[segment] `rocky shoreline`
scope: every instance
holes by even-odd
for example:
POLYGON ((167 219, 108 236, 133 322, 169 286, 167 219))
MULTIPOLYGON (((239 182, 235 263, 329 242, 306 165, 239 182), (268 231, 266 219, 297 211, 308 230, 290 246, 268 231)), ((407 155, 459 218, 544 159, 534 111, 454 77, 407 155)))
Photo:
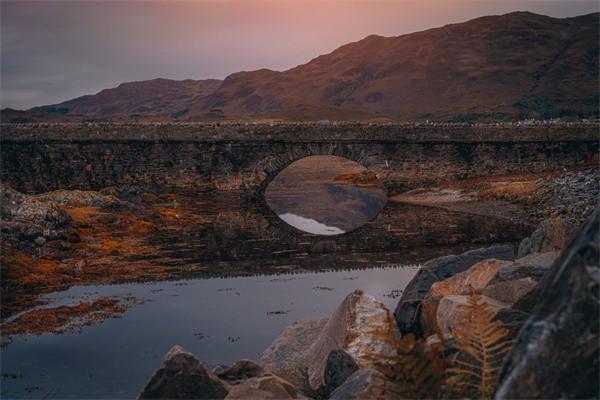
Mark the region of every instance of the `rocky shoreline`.
POLYGON ((342 399, 359 398, 392 399, 418 397, 413 391, 411 378, 389 372, 405 369, 408 354, 417 355, 427 370, 441 364, 446 366, 439 375, 430 375, 441 382, 426 398, 472 396, 498 399, 517 398, 600 398, 598 329, 600 310, 597 296, 599 285, 600 212, 594 210, 599 188, 598 170, 587 169, 542 179, 530 195, 538 199, 531 216, 532 220, 541 220, 533 235, 523 240, 516 254, 511 246, 499 245, 435 259, 426 262, 404 291, 393 313, 361 290, 349 294, 328 319, 298 321, 286 328, 256 361, 242 360, 229 367, 219 367, 212 372, 191 354, 176 345, 165 357, 163 363, 140 394, 140 399, 161 398, 288 398, 342 399), (475 366, 465 376, 448 374, 452 365, 466 365, 464 359, 478 360, 477 356, 461 345, 472 330, 482 328, 480 312, 487 317, 488 328, 504 340, 492 346, 504 350, 487 377, 476 392, 456 391, 456 387, 474 386, 475 366))
POLYGON ((474 297, 505 328, 506 339, 517 342, 503 363, 499 381, 493 383, 494 398, 595 398, 599 396, 598 385, 598 317, 600 310, 597 300, 599 266, 600 212, 591 216, 571 242, 561 251, 533 252, 515 259, 511 246, 495 246, 432 260, 425 264, 408 286, 398 303, 394 314, 361 290, 349 294, 328 319, 298 321, 286 328, 262 354, 257 361, 241 360, 229 367, 220 367, 211 371, 191 354, 177 345, 166 355, 163 363, 140 394, 141 399, 170 398, 228 399, 251 398, 271 399, 324 398, 332 399, 375 398, 388 399, 405 398, 407 383, 386 373, 403 359, 403 338, 409 337, 422 342, 427 351, 438 352, 450 365, 463 357, 463 349, 455 347, 462 331, 473 323, 473 310, 464 306, 474 297))
MULTIPOLYGON (((472 325, 471 302, 482 308, 501 328, 507 340, 516 340, 515 349, 504 364, 497 389, 496 398, 519 398, 519 387, 532 398, 538 389, 546 397, 562 396, 597 397, 598 348, 589 343, 598 343, 598 213, 593 214, 600 191, 600 172, 592 167, 538 177, 485 185, 472 192, 462 189, 457 199, 454 192, 437 207, 473 207, 489 201, 509 201, 527 211, 526 221, 538 228, 515 249, 512 245, 495 245, 427 261, 406 288, 393 311, 361 291, 350 293, 329 318, 298 321, 284 330, 256 361, 242 360, 230 366, 210 370, 191 353, 174 346, 139 398, 407 398, 414 388, 398 376, 397 369, 409 360, 419 360, 429 366, 448 365, 461 359, 460 333, 472 325), (557 353, 551 349, 572 346, 564 369, 556 359, 557 353), (537 383, 533 389, 524 389, 524 378, 537 383), (550 379, 557 384, 542 388, 544 379, 550 379), (548 335, 542 337, 538 331, 541 325, 548 335), (590 221, 577 233, 583 220, 590 221), (549 325, 541 319, 557 319, 549 325), (533 344, 537 352, 529 354, 533 344)), ((17 273, 17 279, 2 281, 3 318, 40 304, 39 293, 67 288, 71 285, 173 276, 177 268, 153 268, 138 247, 140 238, 148 238, 158 224, 177 226, 183 220, 204 224, 206 217, 189 214, 146 201, 153 194, 109 188, 100 192, 58 191, 37 195, 26 195, 2 186, 2 201, 3 277, 17 273), (71 258, 74 250, 87 254, 90 248, 109 263, 94 265, 82 264, 71 258), (50 249, 65 255, 58 263, 41 256, 50 249), (9 285, 39 290, 37 294, 28 296, 9 285), (143 269, 131 267, 138 261, 151 266, 143 269), (124 255, 124 263, 114 263, 114 255, 124 255), (100 235, 89 236, 92 229, 100 227, 100 235), (6 259, 14 254, 22 254, 24 259, 6 259), (116 226, 124 226, 127 231, 115 232, 116 226), (18 301, 7 301, 17 293, 18 301)), ((74 329, 123 312, 137 300, 107 302, 91 302, 75 307, 43 311, 44 318, 51 318, 58 329, 74 329), (82 315, 89 310, 93 318, 82 315)), ((15 334, 43 332, 34 309, 29 327, 10 325, 15 334)), ((437 394, 450 383, 438 377, 430 380, 445 382, 437 388, 437 394)))

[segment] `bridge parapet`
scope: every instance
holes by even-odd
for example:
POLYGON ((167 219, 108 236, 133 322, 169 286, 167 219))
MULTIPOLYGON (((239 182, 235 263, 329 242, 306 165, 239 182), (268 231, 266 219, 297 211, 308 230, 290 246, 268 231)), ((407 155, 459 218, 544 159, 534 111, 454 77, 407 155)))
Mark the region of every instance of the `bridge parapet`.
POLYGON ((104 123, 54 123, 32 124, 0 124, 3 140, 38 141, 125 141, 133 140, 144 141, 189 141, 210 142, 233 141, 288 141, 297 142, 347 141, 450 142, 497 142, 598 140, 600 124, 596 122, 528 124, 522 123, 492 124, 377 124, 351 123, 329 124, 290 123, 270 124, 238 123, 104 123))

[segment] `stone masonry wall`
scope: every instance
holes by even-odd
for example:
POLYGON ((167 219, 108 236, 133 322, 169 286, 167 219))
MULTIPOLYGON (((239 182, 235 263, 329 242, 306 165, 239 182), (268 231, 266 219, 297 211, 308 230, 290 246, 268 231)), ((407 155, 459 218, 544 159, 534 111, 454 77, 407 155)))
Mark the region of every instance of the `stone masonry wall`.
POLYGON ((18 190, 29 193, 35 193, 58 189, 94 189, 123 184, 199 190, 241 191, 254 194, 261 193, 274 176, 293 161, 312 155, 338 155, 358 162, 376 173, 392 193, 429 183, 482 176, 537 172, 579 165, 598 156, 598 143, 594 130, 563 131, 562 139, 549 139, 547 129, 528 131, 527 139, 502 133, 503 140, 461 139, 425 139, 401 137, 382 139, 379 134, 371 138, 332 138, 333 133, 322 127, 317 127, 300 137, 284 139, 270 137, 226 139, 202 137, 179 139, 168 137, 161 139, 129 138, 132 131, 127 131, 118 139, 74 139, 72 135, 84 135, 81 129, 61 139, 51 135, 40 136, 39 131, 32 128, 17 130, 13 126, 6 136, 4 130, 1 151, 1 179, 18 190), (318 139, 317 131, 324 129, 324 139, 318 139))

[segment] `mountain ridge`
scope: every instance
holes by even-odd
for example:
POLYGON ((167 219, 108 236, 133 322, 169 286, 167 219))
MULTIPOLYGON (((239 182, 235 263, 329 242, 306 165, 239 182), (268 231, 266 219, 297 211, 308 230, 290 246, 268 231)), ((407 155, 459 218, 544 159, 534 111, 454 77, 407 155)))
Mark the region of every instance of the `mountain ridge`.
POLYGON ((33 108, 34 111, 52 111, 69 115, 121 116, 134 115, 158 115, 185 120, 241 119, 332 120, 372 119, 453 121, 491 119, 544 118, 562 116, 596 116, 598 108, 598 13, 566 18, 555 18, 527 12, 514 12, 498 16, 483 16, 464 22, 391 37, 370 35, 358 41, 345 44, 327 54, 320 55, 305 63, 283 71, 264 69, 232 73, 223 80, 189 80, 177 81, 162 79, 124 83, 114 88, 53 105, 33 108))

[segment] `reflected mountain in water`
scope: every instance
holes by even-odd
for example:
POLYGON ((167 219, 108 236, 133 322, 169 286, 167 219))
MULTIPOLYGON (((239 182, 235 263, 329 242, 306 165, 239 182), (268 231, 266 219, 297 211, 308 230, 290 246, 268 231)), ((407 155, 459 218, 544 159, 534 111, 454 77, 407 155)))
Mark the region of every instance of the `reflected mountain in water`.
POLYGON ((280 173, 268 186, 265 195, 267 204, 285 222, 298 229, 310 233, 324 235, 334 235, 353 231, 374 218, 383 208, 387 201, 386 193, 374 174, 370 174, 364 167, 355 162, 336 156, 311 156, 294 162, 280 173))

